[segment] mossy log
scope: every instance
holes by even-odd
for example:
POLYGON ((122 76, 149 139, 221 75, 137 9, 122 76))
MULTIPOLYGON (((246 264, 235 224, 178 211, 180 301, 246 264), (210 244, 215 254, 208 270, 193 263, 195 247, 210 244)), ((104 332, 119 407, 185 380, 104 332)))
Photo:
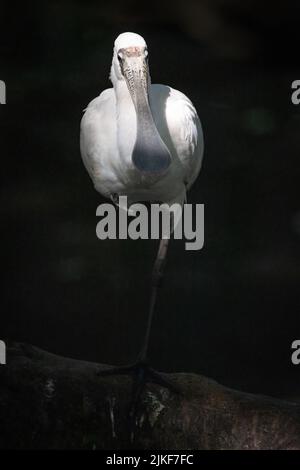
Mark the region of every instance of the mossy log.
POLYGON ((100 378, 96 373, 108 366, 58 356, 29 345, 11 342, 7 351, 7 364, 0 367, 0 449, 153 449, 300 449, 300 405, 267 397, 248 394, 227 388, 203 376, 184 373, 168 374, 169 378, 183 390, 182 395, 175 395, 157 385, 147 384, 142 398, 133 442, 130 441, 127 416, 131 387, 131 378, 123 376, 100 378))

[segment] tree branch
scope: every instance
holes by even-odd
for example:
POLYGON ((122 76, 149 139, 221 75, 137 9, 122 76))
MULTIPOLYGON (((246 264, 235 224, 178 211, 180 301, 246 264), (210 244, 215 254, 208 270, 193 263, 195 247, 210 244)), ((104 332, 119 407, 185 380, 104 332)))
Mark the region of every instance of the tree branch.
POLYGON ((109 367, 103 365, 60 357, 31 346, 20 343, 11 343, 8 348, 6 365, 0 366, 0 449, 38 449, 42 448, 63 449, 186 449, 300 449, 300 405, 257 395, 247 394, 229 389, 203 376, 181 373, 167 375, 184 391, 182 396, 173 395, 168 391, 156 385, 147 385, 140 408, 134 442, 130 444, 127 416, 131 387, 131 379, 123 376, 104 378, 97 377, 97 371, 109 367))

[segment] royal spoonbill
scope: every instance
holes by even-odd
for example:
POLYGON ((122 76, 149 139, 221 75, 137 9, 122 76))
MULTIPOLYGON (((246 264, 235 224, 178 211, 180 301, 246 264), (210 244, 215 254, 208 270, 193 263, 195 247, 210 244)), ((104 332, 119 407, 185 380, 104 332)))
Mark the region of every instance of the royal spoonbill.
MULTIPOLYGON (((145 40, 140 35, 128 32, 119 35, 115 41, 110 76, 113 87, 105 90, 89 104, 81 121, 81 153, 83 161, 97 191, 117 204, 120 196, 127 196, 128 204, 145 201, 166 203, 169 207, 174 203, 184 204, 187 192, 197 177, 201 166, 204 145, 201 124, 192 102, 182 93, 168 86, 157 84, 151 84, 148 57, 148 50, 145 40)), ((127 374, 134 373, 134 397, 131 413, 135 413, 135 407, 146 381, 151 381, 170 388, 175 389, 162 375, 150 368, 147 361, 149 337, 158 288, 163 272, 169 242, 169 238, 161 238, 153 270, 150 305, 146 330, 142 348, 136 364, 108 370, 100 375, 127 374)), ((179 61, 178 57, 174 54, 174 61, 179 61)))

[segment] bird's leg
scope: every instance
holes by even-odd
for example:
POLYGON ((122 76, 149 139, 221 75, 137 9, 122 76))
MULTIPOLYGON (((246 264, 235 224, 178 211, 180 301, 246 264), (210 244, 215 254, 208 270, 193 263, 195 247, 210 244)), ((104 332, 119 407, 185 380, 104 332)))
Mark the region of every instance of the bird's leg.
POLYGON ((133 375, 132 392, 129 413, 129 423, 131 439, 133 439, 139 403, 146 383, 151 382, 166 388, 175 393, 180 393, 180 390, 170 381, 161 374, 149 366, 147 359, 148 348, 151 329, 158 292, 163 276, 169 242, 169 238, 161 238, 152 273, 152 279, 150 303, 146 329, 144 338, 141 350, 138 356, 137 362, 133 365, 117 367, 98 372, 98 375, 104 377, 116 375, 133 375))
POLYGON ((122 366, 109 369, 99 372, 99 375, 103 376, 116 375, 126 375, 133 371, 136 367, 141 368, 148 369, 152 376, 156 376, 153 370, 149 368, 147 358, 151 328, 156 304, 158 292, 163 276, 164 268, 166 261, 167 252, 170 239, 168 238, 162 238, 160 241, 159 246, 152 273, 151 292, 150 302, 147 321, 146 329, 142 346, 136 362, 132 365, 122 366))
POLYGON ((161 238, 156 258, 154 264, 152 274, 151 293, 149 310, 147 322, 146 330, 142 347, 138 357, 138 362, 147 362, 147 355, 148 351, 150 334, 158 292, 158 290, 161 285, 162 280, 165 266, 168 247, 170 239, 168 238, 161 238))

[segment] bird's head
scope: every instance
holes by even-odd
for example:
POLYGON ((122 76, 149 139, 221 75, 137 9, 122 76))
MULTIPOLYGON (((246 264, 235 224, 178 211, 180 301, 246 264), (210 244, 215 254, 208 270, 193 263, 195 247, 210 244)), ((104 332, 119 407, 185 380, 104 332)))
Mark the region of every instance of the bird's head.
POLYGON ((136 169, 142 174, 162 175, 166 172, 170 165, 171 161, 171 156, 155 125, 149 100, 150 80, 148 61, 148 52, 146 42, 140 35, 133 33, 123 33, 118 36, 114 45, 114 51, 110 78, 115 88, 121 83, 126 83, 129 92, 136 111, 137 123, 137 132, 135 144, 132 153, 132 162, 136 169))
POLYGON ((146 92, 147 94, 150 81, 150 77, 148 63, 148 52, 147 45, 143 37, 135 33, 126 32, 119 35, 115 41, 110 79, 114 85, 118 81, 125 81, 126 83, 135 105, 136 105, 138 99, 137 94, 138 90, 146 92))

